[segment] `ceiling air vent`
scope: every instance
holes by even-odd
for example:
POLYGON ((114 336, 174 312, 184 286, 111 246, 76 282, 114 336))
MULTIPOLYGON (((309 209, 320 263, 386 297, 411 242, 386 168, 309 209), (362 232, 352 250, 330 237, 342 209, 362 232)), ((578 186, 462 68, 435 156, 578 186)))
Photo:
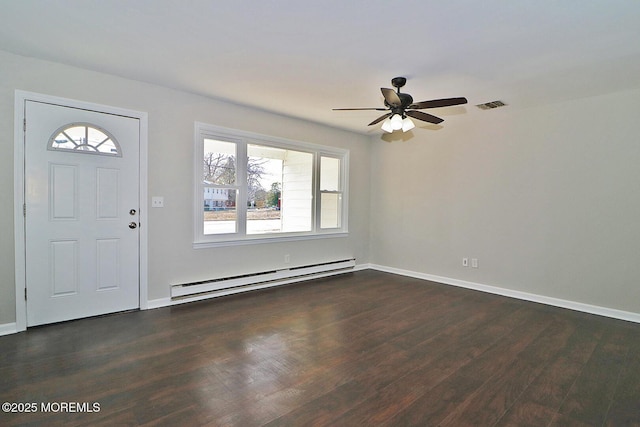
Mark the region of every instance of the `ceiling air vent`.
POLYGON ((507 105, 502 101, 498 100, 490 102, 476 105, 479 108, 483 110, 493 109, 507 105))

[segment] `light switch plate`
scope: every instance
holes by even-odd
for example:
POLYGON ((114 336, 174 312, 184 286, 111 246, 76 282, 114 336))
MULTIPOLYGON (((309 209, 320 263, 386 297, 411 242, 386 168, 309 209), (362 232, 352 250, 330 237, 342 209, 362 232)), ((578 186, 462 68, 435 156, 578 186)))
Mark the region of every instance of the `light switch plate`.
POLYGON ((152 207, 155 208, 160 208, 164 207, 164 198, 161 196, 153 196, 152 199, 152 207))

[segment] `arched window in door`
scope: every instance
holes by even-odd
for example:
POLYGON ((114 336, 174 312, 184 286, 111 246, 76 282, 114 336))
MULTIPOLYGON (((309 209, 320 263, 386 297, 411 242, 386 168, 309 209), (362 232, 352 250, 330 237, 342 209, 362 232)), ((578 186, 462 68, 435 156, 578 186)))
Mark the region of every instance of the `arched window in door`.
POLYGON ((81 153, 103 155, 121 157, 122 153, 120 145, 117 141, 108 131, 90 123, 71 123, 61 127, 54 132, 48 142, 48 150, 55 151, 71 151, 81 153))

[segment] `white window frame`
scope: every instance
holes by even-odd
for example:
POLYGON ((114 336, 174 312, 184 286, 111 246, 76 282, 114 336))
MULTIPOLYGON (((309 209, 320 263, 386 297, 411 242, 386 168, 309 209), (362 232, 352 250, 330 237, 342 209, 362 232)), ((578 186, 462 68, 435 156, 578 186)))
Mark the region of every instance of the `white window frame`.
POLYGON ((329 233, 333 230, 340 230, 342 227, 342 221, 347 219, 343 210, 348 207, 347 188, 346 180, 347 176, 345 172, 345 160, 342 156, 338 155, 334 152, 324 151, 319 151, 315 159, 315 165, 314 170, 315 176, 314 197, 317 201, 315 220, 315 226, 317 230, 323 233, 329 233), (334 228, 321 228, 321 208, 320 204, 323 193, 330 194, 339 194, 342 200, 340 220, 340 227, 334 228), (341 167, 339 171, 339 189, 336 191, 326 190, 320 189, 321 181, 320 177, 321 165, 321 160, 323 157, 337 159, 341 161, 341 167))
POLYGON ((221 127, 195 121, 194 137, 194 249, 203 248, 311 239, 348 236, 348 187, 349 150, 297 141, 221 127), (246 163, 239 159, 247 159, 247 145, 260 145, 282 149, 311 153, 313 157, 312 187, 311 230, 303 232, 283 232, 253 235, 246 232, 247 211, 246 202, 247 186, 246 163), (204 225, 202 165, 205 139, 213 139, 236 143, 236 184, 239 190, 236 201, 237 223, 237 233, 204 235, 204 225), (340 228, 320 228, 320 157, 333 157, 341 160, 340 181, 342 198, 340 228))

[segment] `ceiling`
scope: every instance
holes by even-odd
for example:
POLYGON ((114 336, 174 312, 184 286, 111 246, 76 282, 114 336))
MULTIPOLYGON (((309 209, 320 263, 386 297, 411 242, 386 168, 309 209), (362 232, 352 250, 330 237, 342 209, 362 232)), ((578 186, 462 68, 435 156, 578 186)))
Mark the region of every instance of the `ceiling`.
POLYGON ((374 0, 333 0, 311 1, 289 0, 0 0, 0 50, 153 83, 361 133, 381 133, 379 126, 365 126, 382 113, 374 111, 334 112, 337 107, 382 107, 381 87, 391 87, 390 78, 401 75, 409 78, 404 90, 418 101, 436 98, 466 96, 470 105, 428 111, 445 119, 443 126, 468 114, 491 114, 472 105, 501 99, 512 108, 522 108, 640 87, 640 1, 632 0, 406 0, 402 2, 374 0))

